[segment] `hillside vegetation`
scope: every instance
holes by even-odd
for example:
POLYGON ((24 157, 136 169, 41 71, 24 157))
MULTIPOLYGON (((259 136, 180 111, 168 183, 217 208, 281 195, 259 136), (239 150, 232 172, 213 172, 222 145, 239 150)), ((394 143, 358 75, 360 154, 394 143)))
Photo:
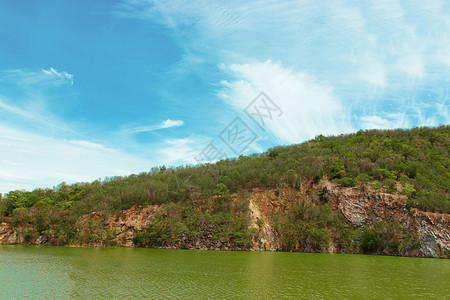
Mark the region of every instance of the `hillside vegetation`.
MULTIPOLYGON (((296 145, 276 147, 265 152, 204 165, 173 168, 159 167, 140 174, 123 177, 111 177, 101 181, 69 185, 62 183, 52 189, 37 189, 31 192, 16 190, 0 196, 0 215, 13 226, 27 225, 29 236, 45 234, 54 237, 58 244, 82 243, 108 234, 99 225, 80 223, 80 217, 95 211, 107 215, 139 205, 161 205, 161 209, 150 226, 135 236, 136 245, 155 246, 164 244, 170 239, 200 235, 202 230, 209 227, 211 237, 245 248, 255 237, 255 231, 248 228, 248 200, 244 197, 231 201, 233 194, 248 195, 255 189, 276 191, 288 188, 300 191, 303 183, 317 184, 325 178, 342 187, 360 186, 383 192, 406 195, 407 207, 430 212, 450 213, 449 189, 450 185, 450 125, 434 128, 416 128, 409 130, 378 130, 360 131, 354 134, 326 137, 321 135, 312 140, 296 145)), ((352 232, 338 213, 332 212, 327 204, 320 201, 323 191, 310 196, 315 205, 294 205, 274 220, 280 233, 285 232, 283 249, 289 250, 299 237, 309 238, 317 244, 312 249, 320 249, 326 241, 329 233, 326 229, 331 221, 343 237, 349 248, 355 247, 352 232)), ((370 231, 360 230, 356 242, 377 240, 370 231)), ((380 228, 389 224, 377 224, 380 228)))

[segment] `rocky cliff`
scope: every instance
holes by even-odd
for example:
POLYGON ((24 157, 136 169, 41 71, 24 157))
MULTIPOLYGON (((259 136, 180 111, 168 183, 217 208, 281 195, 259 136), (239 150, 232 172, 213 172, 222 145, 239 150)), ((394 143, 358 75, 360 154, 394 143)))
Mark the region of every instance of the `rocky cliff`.
POLYGON ((406 204, 406 196, 395 195, 391 194, 369 191, 363 191, 359 188, 337 188, 328 183, 327 186, 329 193, 328 197, 332 198, 331 205, 339 210, 354 227, 372 226, 375 221, 391 220, 399 224, 407 230, 418 234, 421 241, 421 247, 417 253, 407 253, 408 256, 437 257, 449 257, 450 251, 450 218, 448 214, 433 213, 420 211, 414 208, 409 209, 406 204))
MULTIPOLYGON (((278 225, 276 216, 287 214, 294 205, 312 206, 317 205, 312 199, 320 197, 320 204, 329 207, 331 212, 344 218, 346 226, 353 230, 364 229, 369 232, 379 224, 388 223, 399 229, 395 231, 386 231, 386 235, 391 239, 390 243, 398 243, 404 236, 391 233, 400 231, 408 234, 418 236, 419 247, 402 249, 395 255, 450 258, 450 218, 448 214, 431 213, 408 208, 405 196, 398 194, 390 194, 372 190, 366 187, 342 188, 323 179, 320 184, 304 183, 300 189, 256 190, 248 197, 249 227, 254 233, 252 246, 238 247, 219 240, 213 240, 213 234, 206 229, 192 238, 182 236, 178 239, 162 244, 161 247, 170 248, 205 249, 228 250, 239 249, 262 250, 285 250, 285 238, 278 225)), ((96 224, 97 230, 94 238, 83 245, 92 246, 116 245, 131 247, 135 246, 135 235, 151 224, 155 214, 160 211, 161 206, 154 205, 150 206, 135 206, 127 210, 106 215, 102 213, 94 212, 81 218, 78 223, 80 234, 91 234, 92 224, 96 224)), ((54 243, 51 236, 27 233, 27 225, 14 230, 7 218, 0 226, 0 244, 32 243, 37 244, 54 243)), ((324 225, 330 233, 327 245, 318 248, 307 241, 303 244, 298 243, 290 246, 290 250, 311 252, 316 251, 357 253, 362 252, 359 245, 344 251, 340 244, 338 230, 331 223, 324 225)), ((380 247, 373 251, 377 254, 393 255, 386 248, 380 247)))

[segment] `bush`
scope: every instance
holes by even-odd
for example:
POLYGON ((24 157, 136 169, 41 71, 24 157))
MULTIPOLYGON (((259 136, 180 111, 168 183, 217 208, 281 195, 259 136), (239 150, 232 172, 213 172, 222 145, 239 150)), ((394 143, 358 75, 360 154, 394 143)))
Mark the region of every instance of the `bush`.
POLYGON ((371 177, 368 175, 364 173, 360 173, 355 179, 355 181, 359 183, 360 184, 365 184, 369 182, 370 180, 371 182, 371 177))
POLYGON ((220 184, 217 184, 214 190, 214 194, 223 196, 229 193, 229 190, 227 186, 223 183, 218 183, 220 184))
POLYGON ((275 148, 274 150, 271 150, 268 155, 270 157, 268 158, 274 159, 279 156, 279 150, 278 152, 275 148))
POLYGON ((334 183, 338 184, 343 187, 352 187, 354 184, 353 179, 349 177, 345 177, 338 179, 334 179, 333 182, 334 183))
POLYGON ((412 185, 408 185, 408 186, 402 188, 402 194, 406 195, 410 197, 415 197, 416 191, 412 185))
POLYGON ((381 240, 379 236, 374 232, 369 229, 364 229, 361 236, 360 244, 360 248, 363 253, 373 253, 377 252, 380 248, 381 244, 381 240))
POLYGON ((337 162, 331 164, 329 174, 330 172, 330 178, 333 179, 339 179, 345 176, 346 173, 345 168, 341 163, 337 162))
POLYGON ((258 217, 256 223, 259 227, 263 227, 265 223, 263 219, 259 218, 258 217))

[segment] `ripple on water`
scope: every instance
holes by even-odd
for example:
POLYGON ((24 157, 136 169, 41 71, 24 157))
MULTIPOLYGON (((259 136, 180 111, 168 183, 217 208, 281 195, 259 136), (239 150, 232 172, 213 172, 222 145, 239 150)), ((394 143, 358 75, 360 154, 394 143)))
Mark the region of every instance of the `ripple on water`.
POLYGON ((133 299, 137 298, 160 299, 169 297, 176 299, 206 299, 233 298, 237 299, 292 298, 316 299, 323 298, 374 298, 390 297, 397 298, 449 296, 450 265, 448 260, 385 257, 375 256, 257 252, 230 252, 116 248, 83 248, 16 246, 0 246, 0 299, 15 298, 39 298, 43 299, 56 298, 110 298, 133 299))

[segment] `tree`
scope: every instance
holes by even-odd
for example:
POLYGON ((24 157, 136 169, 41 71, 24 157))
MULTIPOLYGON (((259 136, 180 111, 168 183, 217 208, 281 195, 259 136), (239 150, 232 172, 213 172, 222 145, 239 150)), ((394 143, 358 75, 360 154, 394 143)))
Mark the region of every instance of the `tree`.
POLYGON ((270 157, 268 158, 274 159, 279 156, 279 151, 275 149, 270 151, 268 156, 270 157))
POLYGON ((217 184, 214 190, 214 194, 218 195, 223 196, 229 193, 229 190, 227 186, 223 183, 218 183, 220 184, 217 184))

